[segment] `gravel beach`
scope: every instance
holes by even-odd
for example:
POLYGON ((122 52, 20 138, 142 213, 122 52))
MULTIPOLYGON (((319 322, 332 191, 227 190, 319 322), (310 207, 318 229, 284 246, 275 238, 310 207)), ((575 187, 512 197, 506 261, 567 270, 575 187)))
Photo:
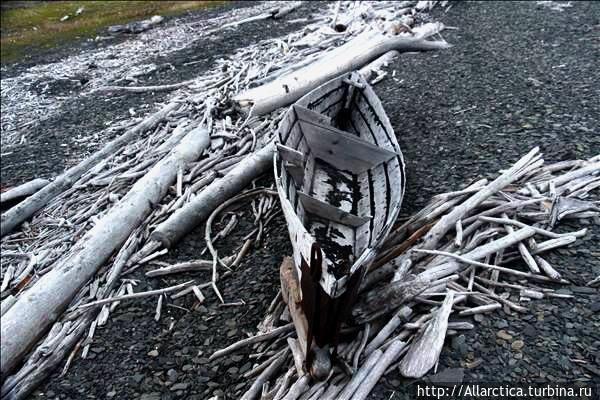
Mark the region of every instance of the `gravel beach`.
MULTIPOLYGON (((435 10, 433 17, 451 28, 442 34, 454 47, 447 51, 403 55, 388 69, 389 75, 375 88, 394 127, 407 164, 408 185, 401 216, 407 216, 424 206, 434 194, 460 189, 479 178, 494 176, 535 146, 540 146, 546 160, 585 158, 600 154, 600 2, 576 2, 561 11, 531 2, 455 2, 449 11, 435 10)), ((207 359, 214 351, 254 333, 279 285, 278 269, 283 256, 292 254, 285 222, 281 215, 268 226, 261 246, 244 259, 239 269, 220 283, 220 290, 229 302, 243 301, 245 305, 222 307, 211 291, 204 305, 196 306, 191 295, 178 299, 165 308, 160 323, 154 320, 156 297, 147 297, 119 305, 107 326, 97 330, 87 359, 76 358, 66 376, 55 374, 31 396, 37 399, 206 399, 216 395, 230 398, 249 381, 241 377, 254 363, 243 353, 212 364, 207 359)), ((530 303, 530 314, 513 314, 501 310, 475 320, 475 329, 447 339, 437 371, 441 375, 425 378, 448 382, 558 382, 587 384, 600 382, 600 290, 584 284, 600 274, 600 222, 590 222, 588 234, 574 245, 554 252, 548 259, 572 284, 560 287, 562 293, 575 295, 575 299, 543 299, 530 303)), ((83 89, 77 82, 58 79, 48 82, 51 93, 67 97, 54 115, 26 128, 27 142, 3 149, 0 185, 5 188, 36 177, 53 177, 111 139, 111 134, 97 136, 92 144, 73 139, 102 131, 108 122, 130 118, 130 108, 144 114, 169 97, 169 93, 131 93, 112 96, 73 96, 83 89)), ((143 62, 163 67, 139 77, 139 85, 178 83, 203 73, 215 60, 253 42, 299 29, 304 23, 292 20, 318 12, 323 3, 307 4, 286 19, 253 22, 201 38, 189 46, 165 56, 157 55, 143 62)), ((79 42, 61 47, 52 54, 41 54, 21 63, 2 66, 2 79, 19 76, 32 66, 52 62, 68 55, 119 42, 79 42)), ((371 395, 372 399, 414 398, 415 381, 403 379, 396 370, 385 377, 371 395)), ((204 246, 204 227, 200 227, 160 260, 170 263, 193 260, 204 246)), ((234 3, 223 7, 189 13, 185 17, 171 18, 158 30, 177 24, 178 18, 204 20, 250 5, 234 3)), ((146 278, 142 270, 130 276, 139 281, 136 292, 182 283, 188 276, 160 279, 146 278)), ((252 212, 247 212, 235 234, 219 246, 219 254, 225 254, 239 243, 252 225, 252 212)), ((210 272, 194 276, 210 280, 210 272)))

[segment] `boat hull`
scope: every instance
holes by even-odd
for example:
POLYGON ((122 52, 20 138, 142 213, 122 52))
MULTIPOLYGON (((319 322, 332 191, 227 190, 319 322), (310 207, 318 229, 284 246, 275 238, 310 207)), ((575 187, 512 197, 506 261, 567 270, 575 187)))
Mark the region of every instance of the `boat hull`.
POLYGON ((285 114, 277 132, 278 150, 274 157, 276 184, 293 247, 297 278, 301 281, 303 261, 308 264, 314 242, 320 247, 321 257, 319 284, 329 297, 337 298, 346 291, 350 277, 357 273, 362 275, 375 256, 375 252, 388 234, 398 214, 404 193, 405 183, 404 162, 394 131, 377 96, 360 74, 353 72, 331 80, 301 98, 285 114))

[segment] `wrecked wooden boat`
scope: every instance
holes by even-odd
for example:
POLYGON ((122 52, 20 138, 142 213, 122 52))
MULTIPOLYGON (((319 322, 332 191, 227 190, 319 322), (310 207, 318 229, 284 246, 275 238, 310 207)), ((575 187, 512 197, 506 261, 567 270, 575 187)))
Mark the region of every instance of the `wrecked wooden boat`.
POLYGON ((350 310, 365 272, 395 221, 401 205, 405 184, 404 162, 394 131, 377 96, 362 76, 357 71, 334 79, 313 90, 291 106, 284 116, 278 130, 278 143, 274 162, 277 188, 293 247, 293 262, 283 263, 281 273, 283 294, 297 329, 308 369, 314 376, 326 373, 330 349, 335 347, 341 323, 350 310))

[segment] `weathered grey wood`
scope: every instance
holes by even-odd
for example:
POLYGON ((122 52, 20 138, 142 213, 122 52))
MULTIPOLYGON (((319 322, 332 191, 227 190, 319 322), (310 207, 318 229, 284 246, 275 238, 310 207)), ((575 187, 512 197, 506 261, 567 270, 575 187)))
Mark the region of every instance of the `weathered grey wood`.
POLYGON ((305 157, 303 153, 297 150, 281 144, 277 144, 277 150, 282 160, 288 162, 297 166, 303 167, 305 162, 305 157))
POLYGON ((365 400, 369 394, 373 389, 382 376, 383 376, 388 369, 397 359, 406 346, 406 343, 400 340, 394 340, 386 349, 368 375, 357 389, 352 397, 352 400, 365 400))
POLYGON ((327 293, 336 297, 344 291, 346 278, 364 264, 368 264, 374 255, 373 247, 378 246, 398 214, 404 188, 403 163, 397 141, 390 123, 373 91, 359 74, 354 73, 331 80, 300 99, 284 116, 278 132, 280 144, 302 153, 306 160, 302 183, 291 174, 300 175, 298 171, 291 171, 283 156, 276 157, 276 181, 294 250, 295 265, 299 267, 301 259, 308 259, 311 246, 318 231, 327 232, 325 239, 339 247, 352 249, 353 257, 350 274, 336 279, 330 271, 345 261, 340 259, 330 259, 328 254, 323 253, 323 271, 321 285, 327 293), (345 148, 340 164, 336 164, 322 142, 329 135, 333 135, 337 147, 343 140, 345 148), (358 154, 366 164, 357 171, 369 170, 356 175, 356 159, 349 162, 348 154, 358 154), (328 117, 334 123, 346 123, 348 132, 329 126, 328 117), (362 89, 347 85, 347 80, 360 82, 362 89), (331 104, 342 105, 337 112, 331 113, 331 104), (374 159, 373 152, 386 155, 380 159, 374 159), (342 116, 336 114, 344 107, 349 107, 342 116), (352 93, 360 97, 360 101, 352 101, 352 93), (348 116, 357 121, 356 125, 351 125, 348 116), (321 218, 308 218, 307 213, 321 218), (366 117, 354 117, 359 113, 366 117), (319 130, 312 132, 306 127, 319 130), (292 179, 297 185, 289 184, 292 179), (359 104, 363 111, 358 111, 359 104))
POLYGON ((282 400, 296 400, 304 393, 309 389, 309 383, 311 378, 309 374, 305 374, 298 379, 290 388, 287 394, 283 398, 282 400))
POLYGON ((374 289, 365 295, 360 303, 353 309, 352 313, 358 323, 362 323, 367 322, 392 311, 413 298, 425 290, 432 283, 427 279, 418 277, 403 281, 399 281, 393 282, 381 289, 374 289))
POLYGON ((305 170, 303 167, 296 165, 285 163, 284 167, 292 178, 295 184, 303 182, 305 174, 305 170))
POLYGON ((35 193, 50 183, 47 179, 37 178, 32 180, 21 185, 15 187, 7 191, 0 193, 0 204, 5 203, 26 197, 31 195, 35 193))
MULTIPOLYGON (((478 260, 513 245, 534 235, 536 231, 531 228, 522 228, 514 233, 493 241, 474 249, 467 253, 461 256, 451 253, 445 253, 447 256, 456 258, 458 257, 467 260, 478 260)), ((460 269, 459 262, 452 260, 449 262, 437 265, 424 271, 419 274, 420 278, 432 280, 453 274, 460 269)), ((425 254, 443 254, 440 252, 421 249, 413 249, 414 252, 421 252, 425 254)), ((561 240, 559 239, 551 239, 554 240, 561 240)))
POLYGON ((396 153, 389 151, 335 128, 323 125, 301 121, 300 125, 305 138, 306 138, 311 149, 316 156, 326 161, 338 169, 350 171, 355 174, 359 174, 368 170, 376 165, 387 161, 396 156, 396 153))
POLYGON ((320 217, 325 218, 338 223, 348 225, 352 227, 358 227, 370 221, 370 216, 360 216, 354 215, 330 204, 314 198, 302 192, 297 192, 299 200, 301 201, 304 207, 305 211, 312 213, 320 217))
POLYGON ((436 364, 442 349, 448 325, 448 318, 452 309, 454 297, 454 291, 449 291, 445 298, 443 303, 418 339, 411 344, 410 348, 400 364, 399 369, 400 373, 405 377, 420 378, 436 364))
POLYGON ((149 215, 154 205, 161 200, 175 180, 179 167, 197 159, 210 143, 206 132, 191 131, 178 146, 152 168, 144 177, 137 181, 127 194, 89 231, 73 247, 71 254, 38 280, 34 286, 20 295, 15 305, 2 317, 1 332, 1 375, 9 374, 29 349, 48 327, 60 315, 80 289, 127 239, 133 230, 149 215))
POLYGON ((253 383, 246 393, 239 399, 242 400, 252 400, 258 397, 262 388, 263 384, 269 380, 280 368, 283 364, 287 358, 287 354, 288 350, 286 349, 283 355, 273 361, 259 376, 253 383))
POLYGON ((423 51, 449 48, 448 43, 441 41, 428 41, 427 38, 438 32, 444 27, 440 24, 426 24, 413 30, 415 34, 411 36, 404 35, 388 36, 377 30, 371 30, 362 34, 343 45, 331 51, 325 56, 306 66, 259 87, 250 89, 236 96, 234 100, 243 108, 252 109, 251 115, 261 115, 292 103, 308 92, 329 80, 346 72, 359 68, 390 50, 407 51, 423 51))
POLYGON ((154 230, 150 236, 150 240, 160 242, 163 246, 170 248, 175 244, 186 234, 192 230, 209 217, 213 210, 223 202, 236 194, 267 170, 271 163, 275 147, 275 143, 271 142, 261 149, 247 156, 235 167, 224 176, 214 181, 203 189, 199 194, 174 213, 154 230))
POLYGON ((0 232, 0 236, 4 236, 43 207, 53 198, 67 189, 86 172, 100 161, 110 156, 118 149, 140 133, 153 128, 167 116, 172 111, 179 107, 181 103, 172 102, 147 118, 133 128, 128 130, 122 135, 107 144, 91 156, 81 162, 77 165, 69 169, 59 176, 50 184, 38 191, 33 195, 1 215, 0 232))
POLYGON ((318 112, 309 109, 305 107, 298 104, 293 104, 292 108, 296 114, 296 116, 299 120, 311 122, 315 122, 326 126, 331 125, 331 118, 318 112))
POLYGON ((0 305, 0 316, 3 316, 16 302, 16 297, 12 295, 8 295, 4 300, 3 299, 0 305))
POLYGON ((402 323, 407 321, 413 314, 413 310, 407 306, 402 306, 390 319, 386 324, 377 334, 367 346, 365 349, 365 354, 368 355, 374 351, 382 345, 402 323))
POLYGON ((443 216, 439 222, 427 233, 420 247, 424 249, 435 249, 440 240, 449 230, 453 228, 457 221, 463 218, 468 212, 476 207, 493 194, 499 191, 522 176, 527 172, 526 167, 532 165, 534 161, 538 160, 539 147, 536 147, 493 181, 471 196, 468 200, 457 206, 449 213, 443 216))
POLYGON ((212 269, 213 261, 211 260, 197 260, 195 261, 185 262, 172 265, 153 270, 146 272, 146 276, 151 277, 159 276, 177 273, 187 272, 204 271, 208 271, 212 269))

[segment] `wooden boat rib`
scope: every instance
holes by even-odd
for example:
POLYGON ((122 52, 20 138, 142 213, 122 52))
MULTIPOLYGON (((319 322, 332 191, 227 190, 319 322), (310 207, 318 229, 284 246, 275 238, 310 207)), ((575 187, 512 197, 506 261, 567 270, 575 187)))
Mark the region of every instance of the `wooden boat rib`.
POLYGON ((404 162, 395 134, 379 100, 373 90, 359 73, 353 72, 331 80, 304 96, 286 112, 278 130, 278 144, 275 159, 276 184, 293 246, 297 278, 300 282, 302 261, 309 263, 313 243, 319 244, 322 262, 319 283, 326 294, 333 299, 340 297, 346 290, 348 281, 354 274, 363 274, 375 255, 375 251, 388 234, 399 212, 405 187, 404 162))

